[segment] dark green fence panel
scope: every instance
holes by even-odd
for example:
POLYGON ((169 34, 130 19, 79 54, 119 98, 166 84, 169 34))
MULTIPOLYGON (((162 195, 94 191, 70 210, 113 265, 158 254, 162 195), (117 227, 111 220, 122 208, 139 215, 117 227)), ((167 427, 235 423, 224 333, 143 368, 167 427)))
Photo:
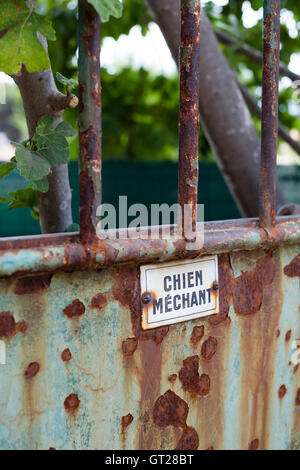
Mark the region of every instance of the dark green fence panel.
MULTIPOLYGON (((137 163, 103 162, 103 194, 104 202, 113 204, 117 209, 119 195, 126 195, 128 199, 128 206, 137 202, 145 204, 149 208, 151 203, 163 204, 161 203, 174 204, 177 199, 177 164, 168 162, 159 163, 143 162, 137 163)), ((240 218, 239 212, 219 170, 216 165, 201 163, 199 174, 199 202, 205 205, 205 221, 240 218)), ((39 222, 31 217, 29 209, 18 209, 7 211, 6 204, 0 203, 0 237, 36 234, 40 233, 39 222)), ((299 189, 300 175, 299 167, 289 167, 283 166, 278 168, 278 174, 283 191, 289 201, 300 203, 300 193, 299 189)), ((78 172, 78 162, 71 162, 69 168, 72 191, 72 205, 74 221, 78 223, 79 203, 78 172)), ((11 191, 26 187, 26 181, 15 172, 8 177, 2 180, 0 184, 0 195, 4 195, 11 191)))

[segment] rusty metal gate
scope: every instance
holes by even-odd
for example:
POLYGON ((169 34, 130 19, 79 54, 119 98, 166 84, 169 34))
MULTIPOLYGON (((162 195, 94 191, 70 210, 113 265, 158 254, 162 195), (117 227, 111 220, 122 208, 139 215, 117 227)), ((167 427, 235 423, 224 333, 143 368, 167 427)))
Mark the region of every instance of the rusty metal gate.
MULTIPOLYGON (((100 20, 93 8, 84 0, 79 0, 80 172, 80 233, 0 239, 0 338, 6 347, 6 365, 0 365, 0 449, 300 449, 300 371, 292 358, 300 336, 299 291, 300 261, 300 217, 276 217, 275 208, 280 0, 264 0, 264 40, 261 178, 261 205, 259 219, 246 219, 205 224, 204 243, 202 249, 186 251, 187 232, 180 236, 176 226, 172 228, 171 238, 164 240, 163 233, 155 240, 143 238, 143 230, 136 239, 101 239, 96 234, 97 218, 96 211, 101 201, 101 93, 99 56, 100 38, 100 20), (219 313, 199 319, 143 331, 141 324, 140 264, 199 257, 218 254, 219 286, 219 313)), ((198 137, 198 113, 200 17, 200 1, 182 0, 182 10, 179 185, 179 202, 192 208, 186 227, 196 228, 198 137)))

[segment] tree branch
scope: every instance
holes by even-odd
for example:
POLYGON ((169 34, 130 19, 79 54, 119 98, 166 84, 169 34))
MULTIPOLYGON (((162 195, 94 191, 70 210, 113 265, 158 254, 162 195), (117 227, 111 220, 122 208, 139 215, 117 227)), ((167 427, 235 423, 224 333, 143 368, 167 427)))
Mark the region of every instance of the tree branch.
MULTIPOLYGON (((29 73, 23 65, 20 75, 13 77, 20 90, 30 139, 33 136, 38 122, 44 115, 49 114, 53 115, 54 119, 53 124, 54 128, 60 121, 61 123, 64 108, 70 105, 70 101, 74 103, 74 99, 63 95, 59 93, 56 87, 51 69, 39 72, 29 73), (60 106, 57 105, 59 100, 60 106)), ((64 232, 69 225, 72 224, 71 195, 68 172, 68 164, 52 167, 50 174, 48 175, 49 189, 47 193, 38 192, 38 198, 41 229, 43 233, 57 233, 64 232)))
MULTIPOLYGON (((246 44, 242 43, 221 31, 214 29, 215 33, 219 41, 225 45, 234 46, 235 51, 244 55, 262 66, 262 59, 263 61, 262 53, 259 51, 246 44)), ((300 80, 300 75, 293 72, 282 62, 280 62, 279 69, 281 75, 289 77, 293 81, 300 80)))
POLYGON ((74 95, 73 94, 69 94, 65 95, 59 92, 57 92, 50 96, 49 97, 47 105, 48 112, 53 115, 61 112, 68 108, 76 108, 79 102, 78 98, 74 95))
MULTIPOLYGON (((259 198, 258 186, 260 179, 260 143, 250 113, 236 82, 235 76, 221 50, 211 25, 202 8, 200 40, 200 117, 207 137, 213 149, 224 177, 243 215, 250 217, 258 216, 259 198)), ((151 13, 162 31, 176 63, 178 59, 180 32, 180 17, 179 0, 146 0, 151 13)), ((277 206, 281 207, 286 202, 278 186, 277 197, 277 206)))
MULTIPOLYGON (((69 107, 77 107, 78 99, 72 94, 64 95, 58 91, 54 79, 51 68, 40 72, 29 73, 23 64, 20 74, 12 77, 19 88, 21 94, 30 139, 33 136, 38 122, 44 115, 50 114, 54 117, 53 126, 56 127, 58 123, 62 121, 63 111, 69 107)), ((40 220, 40 224, 42 233, 60 233, 65 231, 68 226, 72 224, 71 192, 67 164, 52 167, 49 175, 47 176, 49 184, 49 190, 46 194, 38 191, 38 201, 40 220)), ((42 35, 38 33, 39 40, 48 53, 47 41, 42 35)), ((26 2, 28 7, 30 2, 26 2)))
MULTIPOLYGON (((238 83, 238 85, 250 110, 259 118, 261 119, 261 109, 258 104, 255 98, 251 95, 246 86, 242 85, 243 84, 238 83)), ((300 144, 291 137, 287 128, 283 124, 279 122, 278 127, 278 133, 281 138, 286 142, 295 150, 298 155, 300 155, 300 144)))

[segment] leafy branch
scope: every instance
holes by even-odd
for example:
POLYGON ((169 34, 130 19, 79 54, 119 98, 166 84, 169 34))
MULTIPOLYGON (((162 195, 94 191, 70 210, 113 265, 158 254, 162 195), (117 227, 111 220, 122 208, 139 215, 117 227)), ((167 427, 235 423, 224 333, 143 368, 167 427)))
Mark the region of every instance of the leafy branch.
MULTIPOLYGON (((35 188, 41 192, 48 192, 49 186, 47 176, 50 172, 52 167, 67 163, 69 158, 69 145, 67 138, 75 135, 76 131, 65 121, 60 122, 54 129, 52 128, 53 120, 52 116, 46 115, 40 119, 36 128, 33 138, 25 141, 20 144, 11 142, 16 147, 15 156, 8 162, 1 164, 0 169, 0 178, 6 177, 16 168, 23 177, 27 180, 35 183, 35 188)), ((32 204, 29 206, 27 201, 33 202, 32 192, 37 193, 32 184, 27 188, 30 194, 25 196, 24 190, 20 190, 15 193, 9 193, 10 198, 1 198, 0 202, 10 202, 9 209, 20 207, 30 207, 33 214, 37 215, 32 204), (20 205, 22 200, 26 205, 20 205)))
POLYGON ((27 188, 18 190, 14 192, 10 192, 7 197, 0 197, 0 202, 9 203, 7 209, 10 210, 18 208, 28 208, 31 210, 31 214, 33 218, 37 219, 39 218, 38 205, 37 192, 32 183, 27 188))
MULTIPOLYGON (((28 2, 21 0, 2 0, 1 5, 0 28, 0 71, 13 76, 21 91, 23 102, 29 100, 30 117, 29 121, 30 139, 20 143, 12 143, 16 148, 15 155, 10 161, 0 165, 0 178, 6 177, 15 169, 31 183, 27 188, 11 192, 5 197, 0 197, 0 202, 8 203, 8 210, 23 207, 29 207, 34 218, 39 217, 38 205, 48 191, 50 182, 52 190, 56 183, 53 177, 69 160, 69 146, 67 138, 73 136, 76 132, 68 123, 63 121, 53 128, 53 116, 43 114, 50 114, 56 117, 67 108, 75 108, 78 103, 78 98, 69 92, 76 85, 76 81, 68 79, 58 73, 55 77, 63 84, 66 94, 58 93, 55 87, 44 88, 49 81, 45 80, 39 84, 39 90, 42 90, 40 109, 31 110, 30 104, 31 92, 36 87, 28 85, 28 81, 36 85, 36 75, 31 73, 44 71, 45 77, 52 77, 51 65, 46 46, 47 40, 55 41, 56 37, 51 21, 48 17, 37 14, 32 1, 28 2), (35 130, 31 124, 36 122, 35 116, 45 115, 40 120, 35 130), (25 80, 26 87, 21 86, 25 80)), ((42 231, 54 231, 65 230, 66 221, 72 220, 70 205, 65 211, 55 212, 57 205, 45 214, 41 210, 42 231)), ((108 21, 110 16, 121 17, 122 11, 122 3, 118 0, 88 0, 100 15, 103 22, 108 21)), ((69 183, 66 176, 64 180, 66 190, 63 195, 65 199, 69 183)), ((70 225, 67 230, 78 229, 74 225, 70 225)))

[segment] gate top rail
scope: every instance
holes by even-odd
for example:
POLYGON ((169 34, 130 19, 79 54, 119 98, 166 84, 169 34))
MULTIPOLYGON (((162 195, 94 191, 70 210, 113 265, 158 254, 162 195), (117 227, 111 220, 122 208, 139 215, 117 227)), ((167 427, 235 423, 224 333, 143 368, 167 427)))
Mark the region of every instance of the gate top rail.
MULTIPOLYGON (((48 236, 35 236, 24 238, 19 237, 3 239, 0 254, 0 277, 8 277, 15 274, 62 271, 96 269, 120 263, 155 261, 164 261, 207 254, 216 254, 243 250, 266 249, 280 245, 295 244, 300 243, 300 222, 299 217, 292 216, 288 217, 279 217, 275 226, 268 230, 261 228, 257 219, 247 219, 205 223, 204 246, 198 250, 186 252, 184 240, 178 235, 175 226, 171 231, 171 237, 163 240, 164 227, 160 227, 161 237, 155 240, 145 238, 148 228, 142 229, 139 238, 114 240, 106 239, 96 250, 92 259, 88 248, 80 242, 79 233, 48 236)), ((167 226, 167 231, 171 227, 167 226)))

